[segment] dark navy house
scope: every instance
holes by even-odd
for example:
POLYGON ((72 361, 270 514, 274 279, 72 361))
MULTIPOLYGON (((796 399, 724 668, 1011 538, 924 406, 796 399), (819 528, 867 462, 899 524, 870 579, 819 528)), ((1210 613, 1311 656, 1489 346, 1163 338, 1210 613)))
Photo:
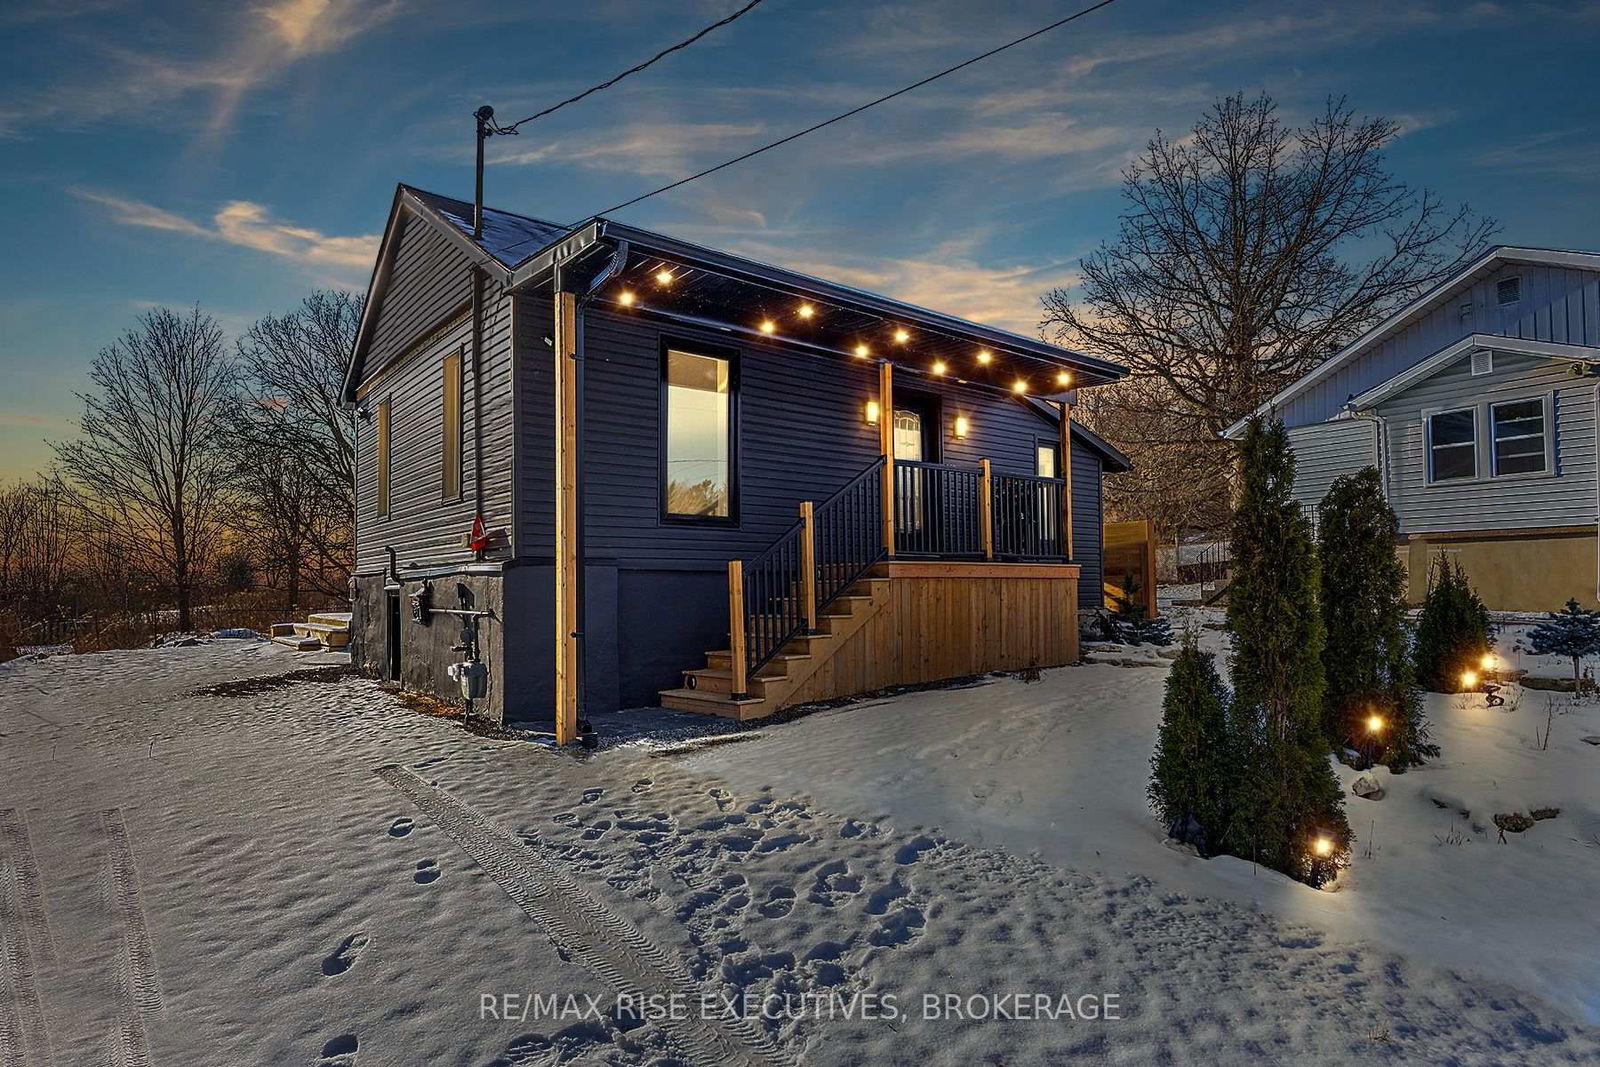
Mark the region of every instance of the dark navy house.
POLYGON ((660 704, 749 720, 787 706, 900 684, 1076 661, 1078 608, 1101 603, 1101 477, 1128 461, 1071 419, 1075 391, 1120 378, 1120 367, 1055 346, 599 217, 568 227, 400 186, 394 200, 344 389, 358 412, 356 557, 352 646, 355 663, 412 689, 473 697, 474 710, 494 718, 553 721, 560 741, 574 739, 586 715, 660 704))

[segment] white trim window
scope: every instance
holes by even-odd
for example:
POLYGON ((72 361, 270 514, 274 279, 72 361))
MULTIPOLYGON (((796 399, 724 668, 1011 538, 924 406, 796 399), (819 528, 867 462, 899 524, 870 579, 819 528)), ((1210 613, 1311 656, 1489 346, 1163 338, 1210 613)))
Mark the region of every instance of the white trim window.
POLYGON ((1489 411, 1491 473, 1495 477, 1542 474, 1550 471, 1550 413, 1548 396, 1537 396, 1490 404, 1489 411))
POLYGON ((1477 474, 1477 412, 1473 406, 1430 413, 1426 418, 1428 454, 1428 482, 1433 483, 1476 478, 1477 474))

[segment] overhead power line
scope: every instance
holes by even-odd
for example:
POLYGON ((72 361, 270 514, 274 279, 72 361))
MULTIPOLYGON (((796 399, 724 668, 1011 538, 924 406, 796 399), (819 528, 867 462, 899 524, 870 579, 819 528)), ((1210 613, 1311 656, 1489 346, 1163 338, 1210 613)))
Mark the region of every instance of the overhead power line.
POLYGON ((829 126, 926 85, 1013 47, 1031 40, 1110 5, 1114 0, 1101 1, 1030 33, 864 104, 721 163, 596 213, 600 215, 610 214, 747 160, 829 126))
POLYGON ((703 28, 692 36, 659 52, 647 60, 616 75, 608 80, 587 89, 508 126, 497 129, 497 133, 515 133, 520 126, 550 114, 564 107, 579 101, 594 93, 609 88, 629 76, 644 70, 667 56, 690 46, 712 32, 733 22, 760 4, 764 0, 750 0, 744 6, 726 17, 703 28))

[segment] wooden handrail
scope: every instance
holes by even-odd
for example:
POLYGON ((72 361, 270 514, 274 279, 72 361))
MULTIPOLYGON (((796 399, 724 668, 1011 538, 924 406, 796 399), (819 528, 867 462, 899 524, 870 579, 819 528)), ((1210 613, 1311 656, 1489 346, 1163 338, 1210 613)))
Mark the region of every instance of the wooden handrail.
POLYGON ((728 562, 728 595, 729 599, 731 694, 733 699, 744 699, 747 695, 746 630, 744 599, 743 564, 741 560, 733 559, 728 562))
POLYGON ((804 623, 808 633, 816 633, 818 609, 817 598, 817 575, 815 538, 814 505, 812 501, 802 501, 799 506, 801 525, 801 587, 804 623))
POLYGON ((992 463, 988 458, 980 459, 980 484, 979 501, 980 535, 984 558, 991 561, 994 557, 993 489, 992 463))

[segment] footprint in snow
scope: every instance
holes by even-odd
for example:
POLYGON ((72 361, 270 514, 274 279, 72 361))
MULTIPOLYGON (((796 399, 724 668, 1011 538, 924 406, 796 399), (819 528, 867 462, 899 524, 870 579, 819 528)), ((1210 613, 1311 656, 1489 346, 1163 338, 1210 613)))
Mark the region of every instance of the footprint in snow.
POLYGON ((584 791, 580 799, 580 803, 585 805, 595 803, 604 793, 604 788, 591 788, 584 791))
POLYGON ((359 1043, 355 1034, 344 1034, 328 1040, 323 1046, 320 1058, 315 1067, 354 1067, 359 1043))
POLYGON ((759 907, 760 914, 770 919, 783 918, 789 914, 795 904, 795 891, 791 888, 779 885, 771 887, 768 900, 759 907))
POLYGON ((650 790, 653 786, 653 779, 649 778, 642 778, 634 783, 630 790, 634 793, 641 793, 650 790))
POLYGON ((441 873, 436 860, 430 858, 418 861, 414 880, 420 884, 428 884, 438 879, 441 873))
POLYGON ((352 967, 368 942, 367 936, 360 931, 345 938, 335 950, 322 961, 321 968, 323 976, 333 977, 344 973, 352 967))
POLYGON ((727 790, 720 788, 713 788, 708 791, 708 795, 713 799, 716 804, 719 811, 726 811, 732 803, 732 796, 727 790))
POLYGON ((895 859, 898 864, 907 865, 917 862, 923 853, 935 847, 935 842, 927 836, 918 836, 903 846, 897 851, 895 859))
POLYGON ((414 829, 414 820, 407 817, 402 817, 395 820, 388 830, 388 834, 392 837, 399 838, 406 836, 414 829))

